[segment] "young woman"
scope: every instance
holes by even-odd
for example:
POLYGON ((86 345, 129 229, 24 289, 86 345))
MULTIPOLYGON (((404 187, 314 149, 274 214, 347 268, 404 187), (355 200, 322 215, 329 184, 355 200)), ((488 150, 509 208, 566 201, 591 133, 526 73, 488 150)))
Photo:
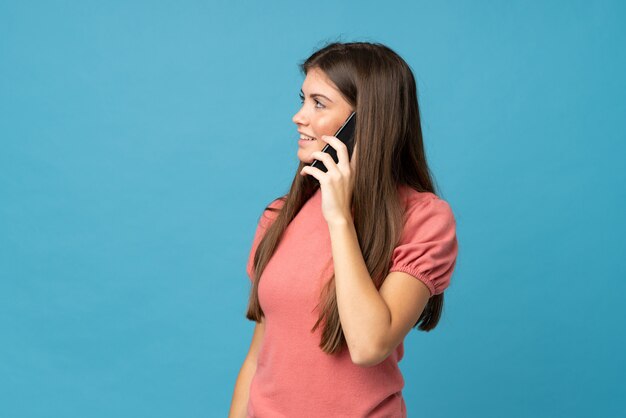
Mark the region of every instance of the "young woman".
MULTIPOLYGON (((292 117, 299 133, 298 152, 300 163, 288 193, 270 203, 259 219, 246 269, 252 285, 246 318, 257 322, 250 349, 237 379, 230 412, 230 417, 325 417, 407 417, 402 391, 404 380, 398 365, 404 354, 403 339, 414 326, 426 332, 436 327, 443 307, 443 292, 450 283, 458 250, 454 215, 448 203, 436 195, 424 152, 415 80, 407 63, 389 48, 377 43, 330 43, 300 65, 305 76, 301 92, 302 108, 292 117), (355 147, 350 161, 345 144, 332 136, 354 110, 356 114, 355 147), (321 150, 327 143, 337 151, 338 163, 321 150), (315 159, 322 161, 328 172, 310 166, 315 159)), ((427 353, 420 353, 414 361, 430 361, 427 353)))

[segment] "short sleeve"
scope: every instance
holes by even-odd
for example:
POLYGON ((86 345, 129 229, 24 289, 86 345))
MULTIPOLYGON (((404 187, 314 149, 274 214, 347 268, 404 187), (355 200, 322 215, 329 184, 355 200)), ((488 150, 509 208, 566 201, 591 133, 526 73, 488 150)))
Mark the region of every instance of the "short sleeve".
POLYGON ((408 273, 424 283, 429 288, 431 296, 442 293, 449 285, 456 262, 458 247, 456 235, 456 223, 452 210, 447 202, 435 196, 413 202, 407 210, 403 232, 400 240, 392 255, 390 272, 397 271, 408 273))
MULTIPOLYGON (((278 211, 270 211, 269 209, 265 209, 259 219, 248 258, 246 270, 248 276, 251 281, 253 281, 254 257, 256 250, 266 231, 271 225, 278 215, 278 211)), ((275 200, 268 205, 271 208, 280 209, 283 205, 284 201, 280 198, 275 200)))

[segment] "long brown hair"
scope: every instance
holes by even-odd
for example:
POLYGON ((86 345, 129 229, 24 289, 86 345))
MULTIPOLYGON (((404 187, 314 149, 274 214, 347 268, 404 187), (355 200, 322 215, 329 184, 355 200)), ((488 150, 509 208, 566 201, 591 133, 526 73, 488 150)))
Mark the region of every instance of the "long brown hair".
MULTIPOLYGON (((315 52, 299 66, 305 76, 313 68, 321 70, 332 82, 356 112, 355 142, 358 148, 357 164, 353 172, 354 180, 352 203, 354 223, 363 257, 376 289, 380 288, 391 267, 392 254, 400 239, 404 220, 404 210, 398 194, 398 185, 405 185, 420 192, 436 193, 425 155, 415 79, 409 66, 400 56, 387 46, 377 43, 356 42, 350 43, 333 42, 315 52)), ((248 319, 260 322, 263 315, 258 298, 259 281, 265 267, 272 256, 286 228, 309 198, 313 195, 319 186, 313 176, 298 174, 306 164, 300 161, 288 193, 280 198, 283 203, 280 209, 268 206, 266 210, 279 213, 266 231, 254 255, 254 279, 246 315, 248 319)), ((319 347, 328 354, 337 354, 346 344, 338 311, 333 273, 320 293, 319 317, 311 332, 323 325, 319 347)), ((439 321, 443 306, 443 293, 432 295, 414 327, 427 331, 434 329, 439 321)))

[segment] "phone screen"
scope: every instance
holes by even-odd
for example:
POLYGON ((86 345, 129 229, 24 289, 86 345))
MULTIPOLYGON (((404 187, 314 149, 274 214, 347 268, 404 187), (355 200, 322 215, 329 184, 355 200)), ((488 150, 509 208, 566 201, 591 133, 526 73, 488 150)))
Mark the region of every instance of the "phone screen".
MULTIPOLYGON (((351 159, 354 146, 354 136, 356 116, 353 111, 334 135, 346 145, 348 152, 349 159, 351 159)), ((330 155, 337 164, 338 162, 337 151, 329 144, 326 144, 322 150, 330 155)), ((322 162, 316 159, 311 163, 311 167, 315 167, 327 173, 327 169, 322 162)))

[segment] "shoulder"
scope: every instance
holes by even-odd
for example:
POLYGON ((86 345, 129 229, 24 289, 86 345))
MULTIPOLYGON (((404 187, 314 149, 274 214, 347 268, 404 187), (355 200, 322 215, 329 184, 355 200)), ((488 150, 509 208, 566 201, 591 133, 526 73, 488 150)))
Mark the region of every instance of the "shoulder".
POLYGON ((431 192, 420 192, 408 186, 398 186, 399 194, 407 218, 411 218, 436 215, 446 217, 455 218, 451 207, 448 202, 431 192))
POLYGON ((287 195, 284 195, 277 198, 272 201, 265 207, 263 212, 261 216, 260 223, 264 226, 270 223, 276 219, 286 200, 287 195))
POLYGON ((430 192, 421 192, 407 188, 400 193, 404 201, 403 228, 401 242, 411 241, 417 239, 423 239, 431 237, 452 237, 456 235, 456 222, 454 213, 449 203, 435 194, 430 192))

